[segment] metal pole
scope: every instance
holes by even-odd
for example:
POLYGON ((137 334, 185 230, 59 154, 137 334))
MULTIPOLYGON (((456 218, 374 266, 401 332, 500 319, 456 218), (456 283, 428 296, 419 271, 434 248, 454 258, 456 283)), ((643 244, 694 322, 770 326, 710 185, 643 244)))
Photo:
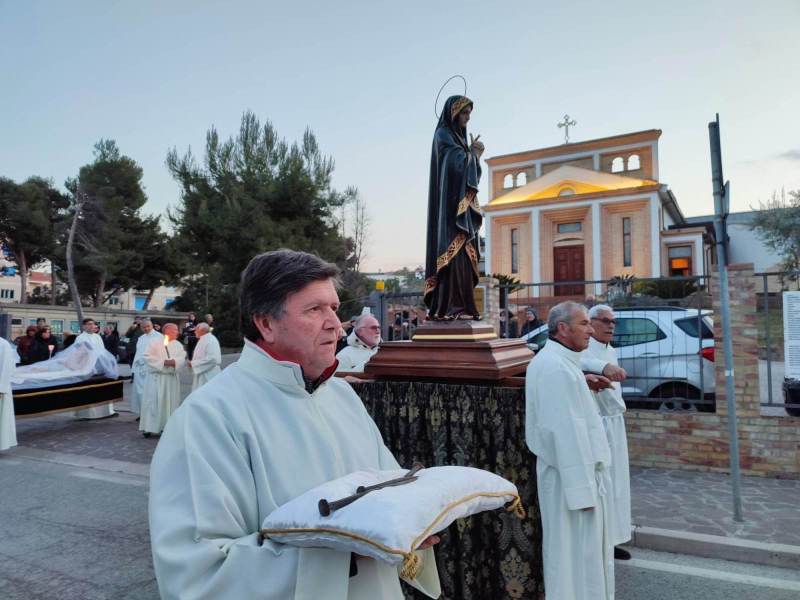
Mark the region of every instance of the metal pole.
POLYGON ((741 489, 737 424, 734 382, 734 374, 729 310, 730 306, 727 261, 725 242, 725 230, 723 224, 723 215, 729 198, 725 195, 729 193, 728 185, 723 190, 718 114, 717 121, 709 123, 712 175, 712 183, 715 206, 714 220, 716 239, 716 247, 720 280, 720 299, 722 318, 722 331, 725 367, 725 380, 728 415, 731 478, 733 495, 734 521, 744 521, 742 513, 741 489))
POLYGON ((769 328, 769 309, 768 286, 768 276, 764 273, 763 278, 764 284, 763 289, 765 318, 764 316, 767 368, 768 390, 768 404, 773 405, 772 375, 771 362, 771 344, 769 328))

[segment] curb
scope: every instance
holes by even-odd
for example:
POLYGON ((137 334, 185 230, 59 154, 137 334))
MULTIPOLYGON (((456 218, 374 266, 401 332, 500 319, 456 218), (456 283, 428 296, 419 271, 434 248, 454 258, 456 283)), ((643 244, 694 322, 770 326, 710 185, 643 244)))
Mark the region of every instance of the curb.
POLYGON ((655 528, 643 526, 633 526, 630 546, 651 550, 755 564, 784 568, 800 569, 800 546, 772 543, 767 543, 744 539, 655 528))

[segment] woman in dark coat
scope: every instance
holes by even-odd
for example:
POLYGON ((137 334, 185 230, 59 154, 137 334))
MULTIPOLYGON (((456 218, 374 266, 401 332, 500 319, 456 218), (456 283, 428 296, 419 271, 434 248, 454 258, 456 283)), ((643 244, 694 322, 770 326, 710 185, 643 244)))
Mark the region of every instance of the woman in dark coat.
POLYGON ((478 262, 479 254, 478 233, 483 219, 476 199, 481 171, 479 161, 485 147, 476 138, 468 145, 466 128, 474 103, 466 96, 451 96, 445 103, 434 135, 431 160, 427 232, 425 302, 429 310, 428 320, 480 319, 480 313, 474 302, 473 290, 478 281, 478 262))
POLYGON ((49 326, 41 329, 37 332, 31 345, 28 354, 30 364, 48 360, 54 352, 56 344, 55 340, 51 334, 49 326), (53 351, 51 353, 51 346, 53 351))

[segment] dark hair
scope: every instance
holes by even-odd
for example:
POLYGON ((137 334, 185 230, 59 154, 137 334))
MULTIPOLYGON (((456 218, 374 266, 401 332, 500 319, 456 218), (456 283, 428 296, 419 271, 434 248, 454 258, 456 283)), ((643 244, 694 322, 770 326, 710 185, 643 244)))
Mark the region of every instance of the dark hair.
POLYGON ((253 321, 253 316, 262 315, 280 318, 284 312, 286 299, 291 294, 299 291, 312 282, 330 279, 334 279, 334 283, 338 288, 340 271, 336 265, 327 262, 313 254, 285 249, 280 249, 260 254, 252 259, 242 273, 240 283, 240 309, 244 336, 251 341, 257 341, 261 336, 253 321))
POLYGON ((83 325, 87 324, 89 322, 96 322, 94 319, 90 318, 84 318, 82 322, 83 325))

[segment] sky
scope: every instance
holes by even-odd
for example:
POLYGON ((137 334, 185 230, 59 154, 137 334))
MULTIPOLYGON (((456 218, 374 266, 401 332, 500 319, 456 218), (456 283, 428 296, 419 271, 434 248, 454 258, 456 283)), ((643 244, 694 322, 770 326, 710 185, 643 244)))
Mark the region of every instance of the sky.
MULTIPOLYGON (((655 128, 663 131, 659 146, 660 180, 671 187, 686 217, 713 212, 707 123, 720 113, 724 174, 731 182, 731 210, 750 210, 779 190, 800 189, 800 0, 655 2, 645 0, 460 2, 359 0, 343 2, 204 1, 0 1, 0 175, 21 181, 34 174, 51 178, 59 186, 92 159, 93 145, 102 137, 116 140, 122 152, 142 165, 148 201, 143 211, 160 215, 180 201, 179 188, 163 163, 170 148, 202 154, 207 129, 213 125, 223 137, 236 134, 242 113, 249 109, 289 141, 300 140, 307 126, 314 132, 323 152, 335 159, 334 187, 356 186, 367 204, 371 222, 365 267, 376 272, 424 264, 427 194, 431 143, 436 121, 434 103, 442 83, 453 74, 463 74, 475 106, 469 130, 486 144, 484 158, 563 143, 563 132, 556 125, 566 112, 578 123, 569 131, 572 142, 655 128)), ((478 200, 487 202, 488 187, 484 178, 478 200)), ((453 81, 442 95, 464 91, 453 81)))

